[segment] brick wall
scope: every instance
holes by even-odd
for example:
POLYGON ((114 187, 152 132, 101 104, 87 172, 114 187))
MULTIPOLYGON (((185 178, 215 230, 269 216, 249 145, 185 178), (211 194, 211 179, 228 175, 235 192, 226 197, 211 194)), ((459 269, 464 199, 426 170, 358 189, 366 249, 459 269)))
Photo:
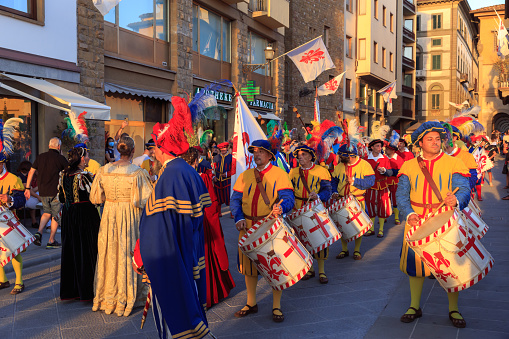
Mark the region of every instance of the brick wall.
MULTIPOLYGON (((104 21, 102 16, 92 3, 92 0, 77 0, 78 40, 78 50, 77 57, 80 70, 80 82, 78 90, 79 94, 96 101, 100 103, 105 103, 104 88, 104 21)), ((104 121, 93 120, 89 120, 90 152, 90 157, 98 161, 102 164, 104 160, 104 121)))
MULTIPOLYGON (((344 0, 329 0, 315 1, 293 0, 290 3, 290 28, 285 29, 285 49, 288 51, 324 33, 324 26, 329 27, 329 43, 328 50, 336 68, 323 72, 318 78, 319 86, 330 80, 328 75, 335 76, 344 71, 343 67, 344 47, 344 0)), ((297 107, 305 123, 309 123, 313 117, 314 93, 299 99, 299 91, 305 87, 314 92, 313 82, 305 83, 299 71, 291 60, 287 58, 286 63, 285 96, 288 107, 285 111, 285 119, 291 127, 297 127, 302 133, 301 124, 292 111, 293 106, 297 107)), ((335 94, 328 96, 321 96, 319 100, 322 121, 327 119, 337 122, 336 110, 342 113, 343 107, 343 86, 341 86, 335 94)))
POLYGON ((175 93, 182 96, 186 93, 192 93, 193 89, 192 75, 193 77, 192 48, 192 1, 188 0, 171 0, 171 9, 176 9, 176 11, 171 11, 171 31, 170 33, 171 37, 172 69, 177 70, 176 80, 174 85, 175 93))

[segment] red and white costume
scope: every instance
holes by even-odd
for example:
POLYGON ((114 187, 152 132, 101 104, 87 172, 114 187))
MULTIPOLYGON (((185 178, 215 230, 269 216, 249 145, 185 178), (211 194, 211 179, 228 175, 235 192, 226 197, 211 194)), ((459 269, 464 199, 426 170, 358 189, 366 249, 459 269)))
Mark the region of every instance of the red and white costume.
POLYGON ((377 157, 374 157, 371 152, 370 152, 365 160, 371 165, 375 174, 375 183, 371 188, 366 191, 366 203, 367 211, 370 217, 373 218, 377 216, 380 218, 386 218, 392 215, 392 210, 389 191, 387 181, 387 174, 380 174, 377 168, 391 169, 390 161, 386 156, 380 153, 377 157))

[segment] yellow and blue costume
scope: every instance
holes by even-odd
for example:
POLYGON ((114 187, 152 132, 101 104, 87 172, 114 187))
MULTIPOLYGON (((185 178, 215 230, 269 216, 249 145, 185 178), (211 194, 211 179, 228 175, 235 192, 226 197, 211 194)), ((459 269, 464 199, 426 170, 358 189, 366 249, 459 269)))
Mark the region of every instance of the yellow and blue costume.
MULTIPOLYGON (((365 191, 375 184, 375 174, 370 164, 366 161, 357 156, 357 151, 347 147, 346 145, 342 145, 338 152, 339 155, 345 157, 356 158, 352 164, 346 164, 342 162, 335 166, 332 176, 332 192, 337 193, 341 197, 352 195, 356 197, 364 210, 365 208, 365 191), (354 177, 354 184, 350 185, 347 177, 354 177)), ((347 244, 347 242, 341 238, 342 250, 336 258, 340 259, 349 255, 347 244)), ((355 240, 354 257, 357 252, 360 258, 360 246, 362 241, 362 237, 360 237, 355 240)))
MULTIPOLYGON (((440 201, 435 195, 430 185, 426 179, 416 158, 405 162, 398 173, 399 182, 396 197, 402 218, 406 220, 409 214, 415 213, 421 218, 433 211, 440 205, 440 201)), ((452 157, 441 152, 433 160, 423 159, 423 162, 438 188, 442 197, 457 188, 459 189, 455 195, 457 199, 460 211, 468 205, 470 197, 470 191, 468 179, 470 175, 466 165, 458 158, 452 157)), ((410 307, 400 320, 404 322, 411 322, 422 315, 420 308, 420 301, 424 277, 431 275, 429 269, 408 245, 404 239, 400 257, 400 270, 409 276, 411 299, 410 307)), ((431 132, 438 132, 443 140, 445 132, 440 122, 429 121, 422 124, 412 135, 412 140, 415 145, 427 134, 431 132)), ((449 316, 453 323, 464 321, 458 311, 458 292, 448 293, 449 303, 449 316)), ((404 234, 409 231, 410 225, 406 222, 404 234)))
MULTIPOLYGON (((17 209, 21 208, 25 205, 24 186, 20 178, 13 174, 8 172, 4 167, 3 173, 0 174, 0 194, 5 194, 10 196, 12 205, 9 206, 10 209, 17 209)), ((23 260, 20 253, 11 260, 16 277, 16 281, 15 284, 23 286, 22 273, 23 260)), ((3 288, 9 287, 10 285, 5 274, 4 268, 0 265, 0 289, 3 288)), ((0 162, 5 162, 6 160, 1 152, 0 158, 4 158, 0 162)))
MULTIPOLYGON (((299 167, 291 169, 289 176, 293 186, 296 201, 295 202, 294 210, 297 210, 301 208, 307 203, 310 192, 307 191, 304 185, 301 181, 300 172, 301 168, 310 191, 317 193, 321 201, 325 203, 329 200, 332 193, 331 178, 329 171, 323 167, 318 165, 312 164, 310 168, 306 169, 299 167)), ((328 247, 313 255, 318 262, 319 274, 325 277, 324 266, 324 261, 328 259, 329 249, 328 247)), ((314 270, 311 268, 307 275, 310 277, 314 276, 314 270)), ((302 146, 301 149, 310 152, 306 148, 306 146, 302 146)), ((299 147, 295 150, 298 151, 299 147)))

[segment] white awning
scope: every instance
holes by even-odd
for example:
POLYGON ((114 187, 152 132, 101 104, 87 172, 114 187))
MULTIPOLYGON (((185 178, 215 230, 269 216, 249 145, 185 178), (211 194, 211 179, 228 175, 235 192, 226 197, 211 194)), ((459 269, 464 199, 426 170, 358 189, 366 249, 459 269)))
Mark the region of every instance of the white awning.
POLYGON ((171 101, 172 94, 161 92, 147 90, 121 85, 110 83, 105 83, 104 88, 105 92, 118 93, 128 94, 152 98, 159 99, 167 101, 171 101))
POLYGON ((251 109, 250 110, 255 118, 258 118, 258 113, 263 119, 268 120, 275 120, 280 121, 281 119, 277 116, 275 114, 261 111, 255 111, 251 109))
POLYGON ((87 113, 85 117, 87 119, 104 120, 110 121, 110 107, 90 99, 44 80, 7 74, 3 74, 4 76, 24 84, 30 87, 34 88, 51 96, 56 100, 69 107, 62 107, 52 104, 16 89, 15 89, 0 82, 0 87, 3 87, 18 94, 48 106, 69 112, 71 111, 78 115, 86 110, 87 113))

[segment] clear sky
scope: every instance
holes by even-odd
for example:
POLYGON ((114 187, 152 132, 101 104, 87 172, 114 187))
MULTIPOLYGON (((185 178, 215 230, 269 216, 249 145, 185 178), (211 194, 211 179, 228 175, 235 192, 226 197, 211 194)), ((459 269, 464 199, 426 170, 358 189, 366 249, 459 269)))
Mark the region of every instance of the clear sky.
POLYGON ((504 4, 506 2, 503 0, 468 0, 469 5, 472 10, 484 7, 500 4, 504 4))

